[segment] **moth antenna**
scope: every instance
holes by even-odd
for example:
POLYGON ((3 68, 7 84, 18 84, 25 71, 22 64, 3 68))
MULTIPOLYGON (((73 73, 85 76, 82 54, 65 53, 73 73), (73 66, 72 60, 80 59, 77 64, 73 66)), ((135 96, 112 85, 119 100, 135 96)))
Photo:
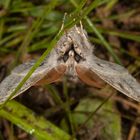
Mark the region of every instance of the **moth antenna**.
POLYGON ((58 34, 60 34, 60 33, 63 29, 64 28, 64 24, 67 14, 65 11, 64 16, 62 20, 62 24, 58 34))
POLYGON ((80 19, 80 27, 83 33, 83 30, 84 32, 82 21, 80 19))
POLYGON ((75 24, 75 28, 78 34, 80 34, 80 32, 77 26, 75 24))
POLYGON ((65 11, 64 16, 62 22, 62 26, 64 26, 65 18, 66 20, 67 13, 65 11))
POLYGON ((85 31, 83 27, 82 21, 80 21, 80 27, 82 34, 86 39, 88 37, 85 35, 85 31))
POLYGON ((86 36, 85 33, 83 26, 82 21, 80 21, 80 26, 82 33, 82 35, 86 38, 88 37, 86 36))
POLYGON ((80 35, 84 37, 83 38, 85 41, 87 45, 85 46, 89 49, 91 46, 91 45, 88 40, 87 36, 87 32, 84 30, 83 25, 81 20, 80 22, 80 26, 81 32, 79 33, 83 33, 80 35))

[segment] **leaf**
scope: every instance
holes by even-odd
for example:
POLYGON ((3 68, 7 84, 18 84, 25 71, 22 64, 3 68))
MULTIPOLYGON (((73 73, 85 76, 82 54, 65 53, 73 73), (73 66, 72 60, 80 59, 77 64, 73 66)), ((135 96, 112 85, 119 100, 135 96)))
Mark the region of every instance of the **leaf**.
POLYGON ((8 120, 19 127, 24 130, 28 133, 38 138, 38 139, 45 140, 69 140, 70 138, 70 136, 66 133, 41 116, 37 116, 33 111, 29 109, 17 102, 13 100, 11 101, 10 101, 5 105, 3 109, 0 110, 0 116, 8 120))
MULTIPOLYGON (((89 120, 87 124, 83 129, 79 131, 79 136, 80 134, 81 138, 80 140, 84 140, 85 139, 87 140, 97 138, 104 140, 120 140, 121 138, 120 118, 120 117, 118 113, 117 113, 115 108, 112 102, 110 101, 109 103, 109 101, 101 107, 93 117, 89 120)), ((87 120, 90 113, 95 111, 96 109, 103 101, 99 99, 92 99, 86 98, 88 99, 83 99, 76 108, 75 110, 75 114, 73 114, 73 119, 75 120, 75 124, 80 125, 81 125, 87 120)))

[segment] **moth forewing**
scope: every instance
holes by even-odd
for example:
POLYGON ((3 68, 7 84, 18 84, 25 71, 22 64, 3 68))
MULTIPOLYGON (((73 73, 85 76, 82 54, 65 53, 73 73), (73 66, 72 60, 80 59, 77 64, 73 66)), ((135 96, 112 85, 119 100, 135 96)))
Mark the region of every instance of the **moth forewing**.
POLYGON ((100 59, 93 55, 87 63, 82 66, 84 66, 95 73, 102 79, 115 88, 119 91, 132 98, 135 100, 140 101, 140 85, 136 80, 135 78, 131 76, 127 70, 123 67, 117 64, 103 60, 100 59))
POLYGON ((81 62, 77 64, 76 69, 78 77, 87 84, 92 86, 95 82, 93 76, 96 74, 102 79, 115 88, 126 95, 138 101, 140 101, 140 85, 136 80, 135 78, 131 76, 125 68, 117 64, 106 61, 100 59, 95 56, 93 51, 93 47, 89 42, 87 38, 87 35, 83 29, 83 31, 78 28, 80 31, 79 38, 77 41, 74 37, 76 43, 81 45, 79 47, 82 51, 84 57, 85 55, 85 60, 83 61, 79 61, 81 62))
MULTIPOLYGON (((64 73, 66 69, 66 67, 60 63, 57 62, 57 56, 56 52, 52 52, 42 63, 29 78, 22 87, 16 94, 14 97, 15 97, 20 94, 27 90, 29 88, 34 85, 38 82, 39 85, 39 80, 41 83, 41 81, 44 77, 47 78, 46 81, 47 83, 51 83, 55 81, 61 77, 64 73), (55 76, 51 77, 50 74, 55 74, 55 76)), ((35 64, 35 61, 31 61, 24 64, 22 64, 15 68, 8 77, 5 78, 0 84, 0 103, 4 102, 12 93, 18 85, 26 75, 34 64, 35 64)))

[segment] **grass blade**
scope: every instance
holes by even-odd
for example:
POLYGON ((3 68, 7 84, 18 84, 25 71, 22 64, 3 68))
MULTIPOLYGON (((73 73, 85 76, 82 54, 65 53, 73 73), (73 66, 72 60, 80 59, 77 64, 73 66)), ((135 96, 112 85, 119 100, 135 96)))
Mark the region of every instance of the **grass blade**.
POLYGON ((30 110, 24 106, 17 102, 13 100, 13 101, 8 102, 3 109, 0 110, 0 116, 5 118, 11 122, 24 130, 28 133, 39 138, 43 140, 69 140, 70 138, 70 136, 66 133, 48 121, 44 119, 44 118, 40 116, 36 116, 35 113, 30 110))

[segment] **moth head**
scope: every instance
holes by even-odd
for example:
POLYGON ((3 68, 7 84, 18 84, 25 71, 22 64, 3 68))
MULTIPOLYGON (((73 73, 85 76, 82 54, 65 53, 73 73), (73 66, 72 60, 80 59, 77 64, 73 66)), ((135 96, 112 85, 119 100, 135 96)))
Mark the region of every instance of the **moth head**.
POLYGON ((68 33, 74 45, 74 49, 76 53, 80 55, 81 57, 85 58, 92 54, 94 49, 94 46, 92 45, 91 44, 89 40, 88 41, 88 36, 86 31, 81 27, 74 26, 73 29, 72 27, 68 33))
POLYGON ((72 60, 70 61, 75 61, 76 63, 80 63, 81 61, 85 61, 88 55, 89 57, 93 52, 93 48, 91 44, 89 42, 87 38, 87 34, 86 31, 79 27, 75 26, 74 27, 65 32, 65 34, 61 37, 56 46, 56 51, 58 55, 58 59, 60 62, 60 60, 65 63, 70 59, 72 60), (72 56, 70 55, 73 54, 72 56))
POLYGON ((59 56, 58 59, 59 60, 64 61, 62 62, 67 63, 69 61, 75 61, 76 63, 80 63, 80 61, 84 61, 85 59, 83 56, 83 55, 79 49, 79 54, 75 49, 73 42, 69 47, 69 49, 64 52, 64 54, 59 56))

